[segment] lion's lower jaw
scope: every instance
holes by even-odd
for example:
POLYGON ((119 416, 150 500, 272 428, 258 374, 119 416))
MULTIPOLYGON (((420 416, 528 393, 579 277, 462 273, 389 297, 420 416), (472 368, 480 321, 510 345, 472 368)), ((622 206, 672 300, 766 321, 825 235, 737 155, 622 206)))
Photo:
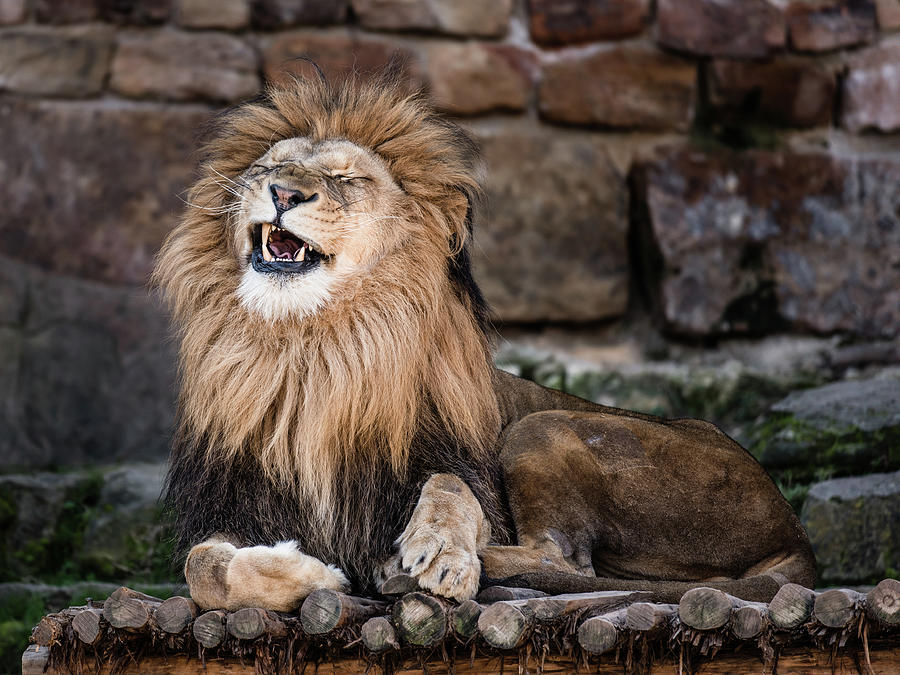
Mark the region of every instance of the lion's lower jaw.
POLYGON ((252 313, 268 321, 276 321, 290 319, 301 319, 314 313, 327 303, 331 297, 332 280, 324 272, 318 271, 295 278, 260 274, 249 266, 244 272, 237 294, 243 307, 252 313))

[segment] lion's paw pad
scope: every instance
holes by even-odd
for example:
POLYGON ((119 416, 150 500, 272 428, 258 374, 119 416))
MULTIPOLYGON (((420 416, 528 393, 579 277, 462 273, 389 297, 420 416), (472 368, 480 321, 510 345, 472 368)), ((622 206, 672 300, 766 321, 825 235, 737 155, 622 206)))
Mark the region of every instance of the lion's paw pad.
POLYGON ((402 563, 412 576, 416 577, 420 586, 438 595, 462 601, 471 598, 477 593, 481 568, 479 559, 474 553, 451 546, 445 540, 434 534, 416 536, 409 540, 404 548, 402 563))

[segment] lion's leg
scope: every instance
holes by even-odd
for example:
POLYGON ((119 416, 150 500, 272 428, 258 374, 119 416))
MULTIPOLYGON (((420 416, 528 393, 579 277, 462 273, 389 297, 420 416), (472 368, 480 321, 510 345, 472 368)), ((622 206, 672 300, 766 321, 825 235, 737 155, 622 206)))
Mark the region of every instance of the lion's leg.
POLYGON ((478 589, 481 568, 477 553, 490 540, 490 527, 477 500, 469 488, 461 479, 451 474, 435 474, 423 486, 420 497, 408 524, 398 539, 400 562, 403 568, 416 577, 420 586, 442 596, 463 600, 473 597, 478 589))
POLYGON ((348 583, 341 570, 300 552, 295 542, 281 542, 273 546, 258 546, 239 548, 223 537, 214 537, 190 549, 185 565, 185 576, 193 599, 202 609, 221 609, 234 610, 246 607, 259 607, 280 611, 294 611, 307 595, 318 588, 347 589, 348 583))

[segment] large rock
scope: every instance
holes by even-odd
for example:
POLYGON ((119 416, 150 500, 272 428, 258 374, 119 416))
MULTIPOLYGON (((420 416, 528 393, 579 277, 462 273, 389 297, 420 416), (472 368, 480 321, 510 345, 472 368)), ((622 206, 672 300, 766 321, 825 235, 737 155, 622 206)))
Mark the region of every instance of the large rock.
POLYGON ((316 76, 310 64, 298 56, 311 60, 323 71, 330 82, 341 82, 353 73, 365 77, 378 73, 390 64, 399 64, 404 77, 411 87, 416 88, 421 82, 416 55, 412 50, 386 39, 344 30, 320 31, 298 30, 282 33, 264 42, 264 71, 267 81, 277 83, 287 83, 293 75, 316 76))
POLYGON ((156 98, 180 101, 189 100, 206 100, 228 102, 249 98, 260 89, 256 51, 248 44, 235 36, 213 33, 183 33, 172 31, 128 33, 119 36, 119 42, 112 68, 111 89, 131 98, 156 98))
POLYGON ((531 100, 533 82, 536 77, 536 59, 532 53, 514 46, 479 42, 442 42, 430 43, 427 49, 427 72, 432 100, 439 109, 456 114, 477 114, 497 109, 517 111, 524 110, 531 100))
POLYGON ((883 30, 890 30, 900 28, 900 0, 875 0, 878 23, 879 27, 883 30))
POLYGON ((814 485, 810 490, 802 512, 802 521, 809 535, 819 567, 819 583, 823 585, 873 583, 887 576, 896 576, 900 567, 900 552, 897 545, 900 540, 900 472, 828 480, 814 485))
POLYGON ((663 46, 704 56, 716 56, 746 58, 761 58, 783 48, 786 42, 786 31, 784 13, 775 1, 768 0, 657 0, 657 39, 663 46))
POLYGON ((0 88, 26 94, 78 97, 96 95, 101 91, 108 72, 113 45, 113 33, 108 27, 96 26, 79 26, 70 28, 24 27, 5 30, 0 34, 0 88))
POLYGON ((895 207, 900 199, 900 163, 887 158, 851 157, 764 151, 710 154, 681 150, 641 166, 636 173, 638 189, 647 210, 646 273, 659 281, 655 285, 662 314, 672 330, 695 335, 736 331, 757 334, 785 327, 822 332, 845 331, 872 337, 900 336, 900 218, 895 207))
POLYGON ((587 53, 573 53, 545 62, 539 92, 539 105, 542 116, 550 120, 572 124, 587 124, 631 128, 662 129, 686 129, 690 123, 695 93, 696 65, 692 62, 642 45, 604 49, 587 53))
POLYGON ((642 31, 648 19, 650 8, 649 0, 582 0, 578 2, 560 2, 556 0, 528 0, 530 34, 534 41, 542 45, 552 46, 573 43, 622 38, 638 34, 642 31))
POLYGON ((98 15, 98 9, 96 0, 67 0, 63 3, 56 0, 34 0, 34 17, 40 22, 58 24, 88 22, 96 19, 98 15))
POLYGON ((113 101, 71 102, 8 101, 0 102, 0 149, 0 202, 0 253, 41 266, 45 270, 115 283, 145 284, 161 241, 185 206, 179 197, 191 183, 196 131, 211 115, 206 108, 182 106, 178 108, 113 101))
POLYGON ((481 124, 474 127, 487 163, 486 195, 487 207, 478 219, 474 241, 476 276, 496 314, 504 321, 531 321, 554 320, 589 321, 623 314, 628 298, 627 213, 628 195, 624 177, 618 174, 607 155, 601 138, 584 133, 555 133, 525 122, 501 125, 481 124))
POLYGON ((162 459, 167 453, 173 416, 175 355, 168 337, 167 323, 158 305, 142 290, 114 287, 47 273, 42 269, 0 257, 0 288, 5 301, 0 306, 3 322, 0 343, 0 470, 19 468, 56 468, 134 459, 162 459))
POLYGON ((900 35, 885 40, 879 45, 853 55, 849 61, 849 71, 844 79, 842 121, 846 128, 855 133, 867 129, 889 132, 900 129, 900 78, 897 74, 900 57, 900 35))
POLYGON ((352 0, 353 10, 361 25, 367 28, 396 31, 401 30, 431 31, 449 34, 485 37, 497 37, 506 33, 513 6, 513 0, 492 0, 488 2, 481 0, 352 0))
POLYGON ((793 9, 788 25, 791 43, 794 49, 802 51, 827 51, 871 42, 877 34, 875 6, 867 0, 845 0, 823 6, 805 6, 801 4, 793 9))
POLYGON ((269 30, 273 30, 296 25, 325 25, 339 23, 343 23, 347 17, 350 0, 250 0, 251 10, 251 19, 254 27, 269 30))
POLYGON ((773 61, 763 62, 716 59, 708 67, 708 77, 710 100, 715 107, 730 113, 752 116, 766 122, 791 126, 806 127, 830 124, 836 87, 834 74, 817 62, 798 58, 782 58, 773 61))
POLYGON ((179 25, 189 28, 219 28, 231 30, 241 29, 248 25, 250 17, 250 9, 249 0, 220 0, 212 4, 207 0, 179 0, 177 8, 177 20, 179 25))
POLYGON ((170 17, 173 0, 95 0, 98 5, 101 18, 107 21, 122 24, 147 25, 163 23, 170 17))
POLYGON ((24 21, 26 13, 26 4, 25 0, 0 0, 0 25, 10 25, 20 23, 24 21))

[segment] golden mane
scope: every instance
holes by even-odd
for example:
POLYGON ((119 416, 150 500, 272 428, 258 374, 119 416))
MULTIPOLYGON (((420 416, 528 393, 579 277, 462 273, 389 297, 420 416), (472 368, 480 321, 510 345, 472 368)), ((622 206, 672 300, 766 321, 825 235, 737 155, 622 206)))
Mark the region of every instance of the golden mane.
POLYGON ((468 202, 477 190, 475 156, 470 140, 455 126, 436 117, 418 96, 403 94, 397 86, 352 82, 338 88, 321 81, 295 81, 289 88, 269 89, 260 101, 245 104, 222 116, 208 144, 199 179, 189 194, 190 206, 161 249, 154 278, 171 305, 181 337, 179 423, 183 436, 205 439, 208 463, 228 463, 244 452, 255 453, 268 478, 314 504, 321 525, 333 530, 338 476, 363 472, 374 457, 388 462, 399 478, 405 474, 412 438, 424 426, 441 426, 477 460, 496 440, 500 419, 491 381, 489 349, 470 297, 451 279, 454 256, 466 255, 468 202), (244 308, 236 295, 243 263, 235 253, 230 221, 236 199, 229 185, 277 141, 303 136, 315 141, 333 138, 347 139, 379 155, 413 205, 404 216, 413 219, 417 234, 398 254, 385 256, 372 270, 314 314, 301 320, 268 321, 244 308))

